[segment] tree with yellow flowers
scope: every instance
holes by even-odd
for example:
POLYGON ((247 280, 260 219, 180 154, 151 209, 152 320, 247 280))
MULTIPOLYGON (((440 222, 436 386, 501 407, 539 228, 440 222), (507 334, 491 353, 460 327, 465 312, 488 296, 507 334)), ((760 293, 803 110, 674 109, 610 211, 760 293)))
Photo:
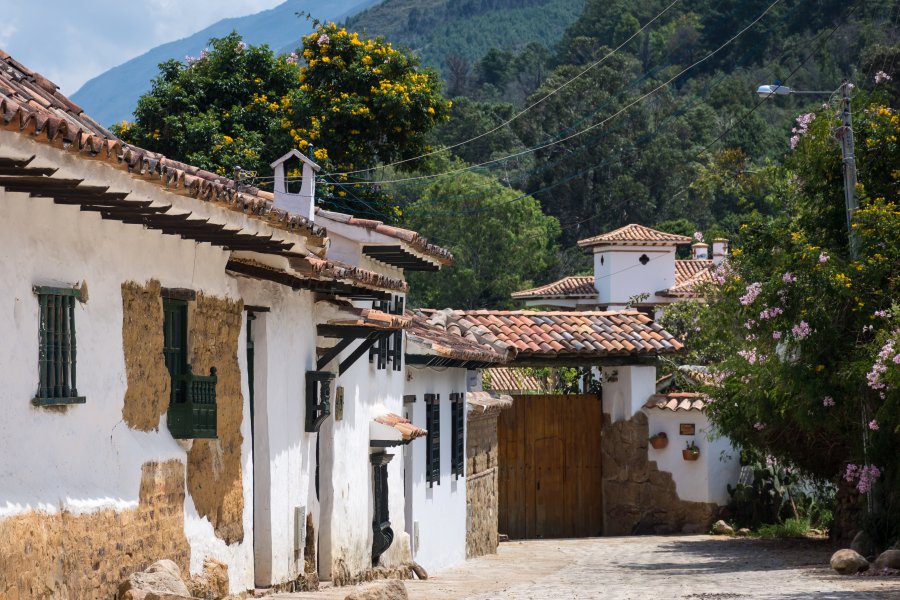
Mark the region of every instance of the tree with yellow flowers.
POLYGON ((266 46, 247 46, 236 33, 210 41, 210 47, 195 57, 163 63, 150 91, 140 98, 133 123, 123 123, 112 128, 123 140, 229 177, 237 167, 257 174, 252 181, 264 189, 271 185, 269 164, 293 147, 314 156, 326 172, 361 171, 353 174, 329 178, 339 186, 323 186, 323 196, 332 197, 340 208, 356 212, 363 208, 390 212, 390 199, 367 186, 352 186, 353 180, 370 179, 362 170, 427 151, 426 135, 435 125, 449 117, 450 102, 441 95, 441 82, 435 71, 421 68, 417 58, 396 49, 382 39, 367 40, 332 23, 318 25, 313 33, 303 38, 299 53, 277 56, 266 46))

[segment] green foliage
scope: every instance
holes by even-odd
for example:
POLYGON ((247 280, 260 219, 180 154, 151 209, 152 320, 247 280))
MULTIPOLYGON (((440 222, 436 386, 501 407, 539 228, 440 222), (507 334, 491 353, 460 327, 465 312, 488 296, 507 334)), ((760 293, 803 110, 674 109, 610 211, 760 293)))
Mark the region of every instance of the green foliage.
POLYGON ((761 525, 756 532, 759 537, 766 538, 804 538, 809 534, 812 527, 809 519, 795 518, 790 518, 781 523, 761 525))
POLYGON ((466 308, 506 308, 514 306, 510 293, 531 286, 533 279, 554 261, 555 240, 559 233, 559 224, 556 219, 543 215, 537 202, 530 198, 520 199, 521 193, 502 186, 489 178, 471 172, 438 181, 425 190, 421 199, 408 207, 405 216, 407 225, 452 250, 455 259, 453 267, 436 273, 410 273, 411 304, 421 306, 466 308))
POLYGON ((450 103, 440 95, 442 85, 433 69, 420 69, 417 57, 396 50, 382 38, 366 40, 332 23, 318 26, 314 32, 304 37, 302 55, 306 61, 299 78, 302 84, 284 100, 288 107, 284 128, 289 130, 296 145, 303 151, 313 143, 316 158, 331 169, 341 171, 372 167, 378 162, 390 162, 426 152, 426 132, 449 117, 450 103))
POLYGON ((209 52, 188 63, 171 60, 160 65, 160 74, 153 82, 152 90, 138 100, 134 123, 120 123, 113 131, 126 141, 219 174, 231 176, 237 166, 267 175, 270 163, 291 147, 291 140, 281 126, 282 110, 276 102, 297 87, 300 69, 286 57, 277 57, 265 46, 247 48, 237 34, 211 40, 209 52), (277 104, 273 109, 269 99, 277 104))
POLYGON ((475 63, 492 48, 517 51, 534 41, 545 47, 551 47, 578 16, 584 4, 584 0, 387 0, 347 20, 346 27, 372 35, 382 35, 395 42, 412 49, 422 57, 423 63, 444 70, 449 55, 456 54, 462 56, 470 63, 475 63))
POLYGON ((719 430, 740 445, 770 455, 816 477, 856 487, 862 492, 874 490, 877 510, 895 514, 900 503, 900 476, 897 471, 896 450, 900 428, 900 366, 894 359, 900 349, 900 321, 896 305, 900 259, 900 211, 897 206, 900 157, 896 143, 900 125, 896 112, 859 94, 855 128, 860 175, 857 191, 861 207, 854 217, 854 229, 861 240, 858 260, 848 256, 839 152, 831 138, 837 119, 828 111, 804 120, 808 125, 788 163, 794 174, 784 199, 784 213, 773 217, 755 216, 741 227, 729 267, 716 273, 720 283, 706 291, 708 303, 696 314, 681 314, 686 329, 701 323, 704 331, 688 341, 705 347, 691 352, 716 358, 717 384, 707 388, 712 400, 707 412, 719 430))

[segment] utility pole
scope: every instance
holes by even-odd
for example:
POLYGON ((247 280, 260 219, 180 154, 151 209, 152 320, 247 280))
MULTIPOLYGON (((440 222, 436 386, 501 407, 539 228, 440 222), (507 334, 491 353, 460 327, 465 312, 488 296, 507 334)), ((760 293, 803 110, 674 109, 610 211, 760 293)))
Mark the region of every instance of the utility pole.
POLYGON ((850 258, 854 260, 858 259, 859 245, 858 233, 853 228, 852 219, 858 207, 855 192, 857 177, 851 111, 851 102, 850 93, 852 86, 848 80, 841 85, 842 101, 842 125, 837 132, 837 136, 841 144, 846 216, 849 240, 850 258))

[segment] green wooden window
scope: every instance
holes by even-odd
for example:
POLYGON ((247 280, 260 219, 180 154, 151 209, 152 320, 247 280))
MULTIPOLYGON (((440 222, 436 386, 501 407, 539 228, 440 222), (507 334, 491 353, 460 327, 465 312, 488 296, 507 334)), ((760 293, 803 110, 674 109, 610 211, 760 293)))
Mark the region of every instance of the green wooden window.
POLYGON ((426 440, 426 481, 431 487, 435 484, 440 484, 440 396, 436 394, 425 394, 426 412, 426 427, 427 431, 426 440))
POLYGON ((38 393, 32 401, 36 406, 46 406, 85 403, 85 398, 78 395, 76 377, 76 362, 75 303, 80 295, 80 290, 74 289, 35 286, 34 291, 38 298, 40 307, 39 324, 39 380, 38 393))
POLYGON ((450 395, 451 401, 451 439, 452 443, 451 462, 451 473, 457 477, 465 475, 465 403, 464 394, 459 393, 455 393, 450 395))
POLYGON ((217 438, 217 418, 216 395, 217 373, 215 367, 211 368, 209 376, 195 375, 187 359, 188 342, 187 301, 167 298, 164 301, 164 359, 171 378, 170 403, 167 418, 169 430, 176 439, 217 438))

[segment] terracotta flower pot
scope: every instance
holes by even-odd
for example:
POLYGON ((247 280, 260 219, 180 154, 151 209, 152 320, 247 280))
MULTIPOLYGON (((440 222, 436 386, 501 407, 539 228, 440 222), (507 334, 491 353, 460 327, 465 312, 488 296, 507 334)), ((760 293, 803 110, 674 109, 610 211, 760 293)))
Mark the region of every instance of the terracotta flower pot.
POLYGON ((697 461, 700 455, 699 451, 693 451, 689 449, 682 449, 683 459, 686 461, 697 461))
POLYGON ((650 445, 655 449, 662 449, 668 446, 668 439, 665 433, 660 433, 649 438, 650 445))

